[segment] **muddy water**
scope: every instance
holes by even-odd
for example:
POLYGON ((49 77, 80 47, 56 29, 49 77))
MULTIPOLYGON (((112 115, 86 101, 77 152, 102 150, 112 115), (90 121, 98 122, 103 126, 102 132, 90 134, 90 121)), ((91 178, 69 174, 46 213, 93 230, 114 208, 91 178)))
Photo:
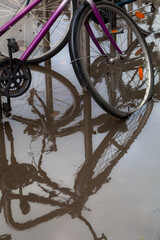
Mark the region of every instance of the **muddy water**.
MULTIPOLYGON (((9 118, 3 114, 0 124, 0 239, 27 240, 31 239, 40 240, 79 240, 83 239, 88 240, 106 239, 111 240, 137 240, 141 239, 150 240, 158 240, 160 236, 160 176, 159 172, 160 166, 160 146, 159 142, 160 122, 160 105, 159 98, 160 94, 159 83, 159 41, 158 32, 159 12, 157 5, 154 13, 149 13, 146 18, 153 22, 145 22, 146 30, 152 25, 152 32, 146 39, 150 47, 152 54, 155 70, 155 91, 153 100, 126 120, 118 120, 103 112, 90 98, 89 94, 83 94, 71 67, 67 47, 60 52, 55 58, 41 66, 32 67, 32 74, 33 78, 32 85, 29 91, 21 97, 12 100, 12 114, 9 118)), ((143 21, 137 23, 142 27, 143 21)), ((2 102, 7 101, 2 96, 2 102)))

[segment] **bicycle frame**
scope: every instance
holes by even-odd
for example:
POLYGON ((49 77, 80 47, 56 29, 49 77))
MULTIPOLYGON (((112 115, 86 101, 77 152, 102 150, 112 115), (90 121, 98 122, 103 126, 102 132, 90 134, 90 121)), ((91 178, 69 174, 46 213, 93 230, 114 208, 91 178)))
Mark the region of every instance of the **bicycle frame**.
MULTIPOLYGON (((28 60, 27 59, 36 47, 38 44, 43 38, 50 28, 54 23, 66 6, 70 1, 71 0, 63 0, 56 10, 52 13, 50 18, 49 19, 38 34, 37 35, 20 58, 20 60, 24 61, 28 60)), ((26 6, 10 20, 0 28, 0 37, 8 30, 25 15, 30 11, 37 5, 43 1, 44 0, 34 0, 26 6)), ((109 32, 105 25, 97 8, 93 0, 85 0, 91 7, 94 14, 101 27, 105 33, 112 44, 118 52, 119 54, 123 54, 119 48, 109 32)), ((86 28, 92 39, 95 44, 103 56, 104 54, 104 53, 101 47, 94 36, 93 32, 91 30, 89 26, 88 28, 86 23, 86 28)))

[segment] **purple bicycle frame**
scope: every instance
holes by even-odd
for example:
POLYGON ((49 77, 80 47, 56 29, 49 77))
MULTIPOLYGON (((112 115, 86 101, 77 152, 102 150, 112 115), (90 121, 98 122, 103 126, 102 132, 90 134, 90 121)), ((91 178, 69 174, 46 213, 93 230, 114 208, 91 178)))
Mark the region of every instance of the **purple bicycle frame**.
MULTIPOLYGON (((59 16, 70 0, 63 0, 56 10, 52 14, 48 21, 46 23, 41 30, 34 39, 20 58, 22 61, 26 61, 27 59, 36 47, 38 44, 43 38, 50 28, 54 23, 59 16)), ((32 2, 23 9, 10 20, 0 28, 0 37, 25 15, 43 0, 33 0, 32 2)), ((86 0, 91 7, 94 14, 101 27, 105 33, 112 44, 118 52, 119 54, 123 54, 119 48, 109 32, 105 25, 97 8, 93 0, 86 0)), ((103 50, 97 41, 88 23, 86 21, 85 25, 88 32, 93 41, 102 55, 106 55, 105 54, 103 50)))

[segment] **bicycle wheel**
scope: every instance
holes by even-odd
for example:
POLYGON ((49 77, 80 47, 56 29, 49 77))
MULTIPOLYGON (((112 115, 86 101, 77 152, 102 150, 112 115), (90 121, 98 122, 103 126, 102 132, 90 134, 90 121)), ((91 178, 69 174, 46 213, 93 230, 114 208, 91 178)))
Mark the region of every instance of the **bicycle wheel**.
POLYGON ((27 3, 27 0, 1 0, 0 3, 0 18, 1 16, 0 27, 1 27, 8 21, 20 10, 24 8, 27 3))
POLYGON ((93 14, 90 6, 84 3, 77 12, 73 20, 70 37, 70 50, 71 58, 74 70, 81 85, 89 91, 96 102, 106 111, 114 116, 121 118, 127 117, 137 110, 152 96, 153 88, 153 71, 151 58, 145 41, 137 26, 129 16, 119 7, 109 2, 99 1, 96 5, 106 26, 115 42, 123 54, 118 54, 118 53, 110 42, 93 14), (103 55, 99 50, 93 41, 86 28, 92 32, 103 53, 103 55))
MULTIPOLYGON (((8 51, 6 39, 11 38, 15 38, 19 46, 19 51, 13 55, 18 59, 24 52, 35 37, 42 28, 47 21, 51 15, 56 9, 63 0, 44 0, 33 9, 8 31, 1 37, 0 50, 3 54, 8 56, 8 51)), ((71 0, 59 17, 57 19, 49 31, 35 49, 29 57, 27 61, 31 63, 36 63, 44 61, 50 58, 56 54, 64 47, 67 42, 68 33, 73 13, 76 7, 76 2, 71 0)), ((3 16, 3 24, 0 24, 1 26, 17 13, 21 9, 27 4, 27 0, 1 0, 0 5, 0 16, 3 16)))
MULTIPOLYGON (((17 98, 12 99, 12 119, 19 121, 25 124, 38 126, 37 121, 42 123, 43 122, 47 123, 51 119, 56 130, 57 129, 66 125, 72 121, 73 119, 77 117, 80 112, 80 98, 77 90, 74 86, 70 81, 60 74, 48 68, 41 66, 30 66, 32 74, 32 78, 33 80, 30 87, 29 91, 22 96, 17 98)), ((47 127, 42 126, 46 129, 47 127)))

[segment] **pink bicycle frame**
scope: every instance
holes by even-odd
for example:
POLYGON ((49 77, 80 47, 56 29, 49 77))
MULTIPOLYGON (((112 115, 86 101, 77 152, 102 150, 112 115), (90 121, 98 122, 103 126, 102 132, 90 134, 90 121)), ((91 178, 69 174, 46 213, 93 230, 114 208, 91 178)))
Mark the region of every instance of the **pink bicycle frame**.
MULTIPOLYGON (((70 0, 63 0, 56 10, 52 14, 50 18, 49 19, 35 38, 31 43, 23 54, 20 59, 25 62, 27 59, 36 47, 38 44, 43 38, 50 28, 54 23, 66 6, 68 4, 70 0)), ((17 14, 10 20, 0 28, 0 37, 25 15, 30 11, 43 0, 34 0, 29 4, 17 14)), ((122 54, 121 50, 118 47, 108 30, 105 25, 97 8, 93 0, 86 0, 91 7, 94 14, 101 27, 119 54, 122 54)), ((90 24, 85 23, 86 28, 90 36, 102 55, 106 55, 105 54, 103 50, 97 41, 89 25, 90 24)))

